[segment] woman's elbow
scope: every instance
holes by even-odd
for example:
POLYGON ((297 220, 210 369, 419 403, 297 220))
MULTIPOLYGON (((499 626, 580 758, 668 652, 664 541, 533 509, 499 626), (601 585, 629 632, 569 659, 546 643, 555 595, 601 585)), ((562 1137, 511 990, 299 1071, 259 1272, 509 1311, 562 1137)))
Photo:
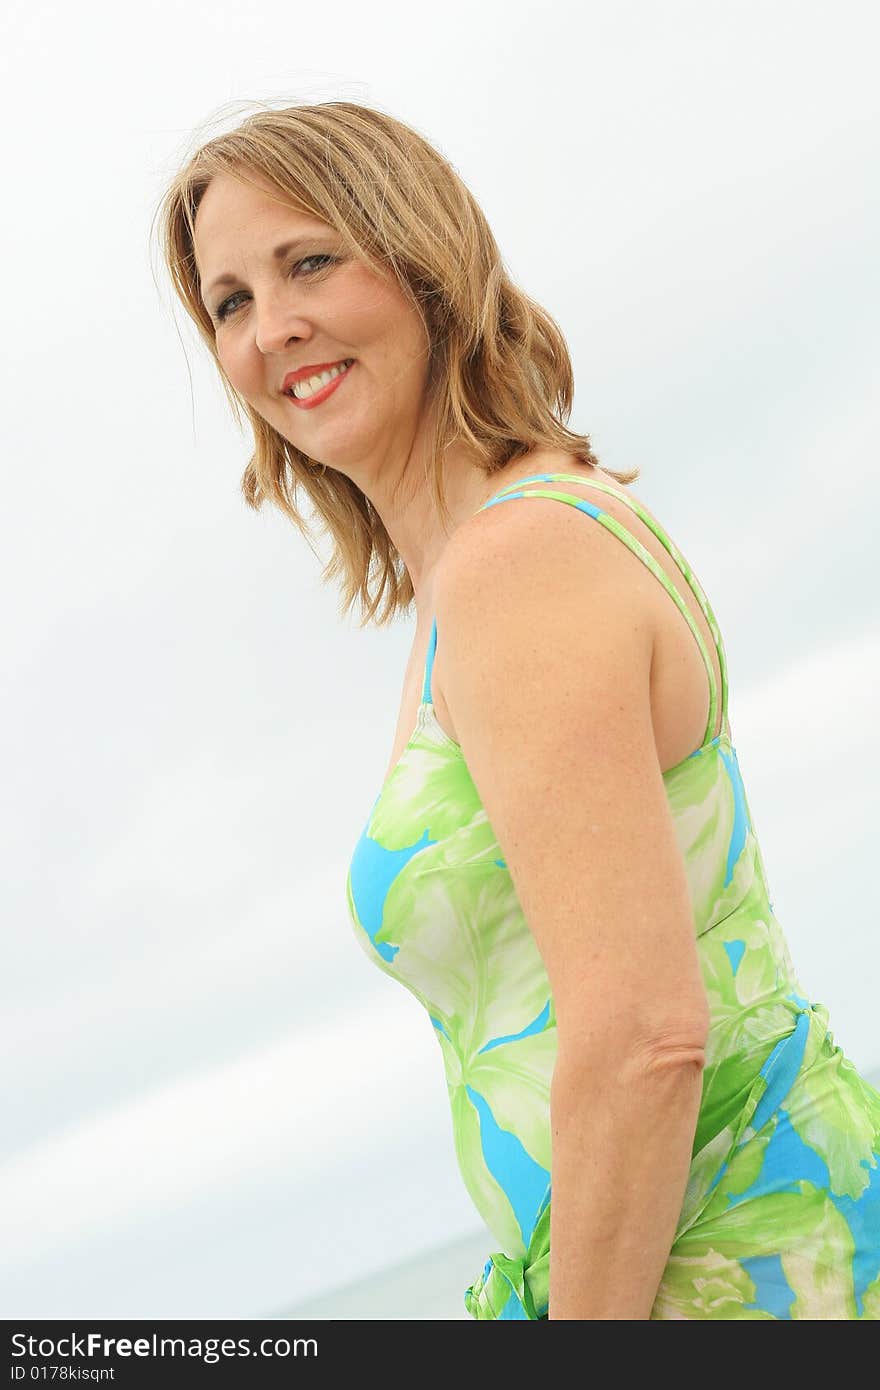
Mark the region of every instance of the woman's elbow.
POLYGON ((567 1089, 568 1085, 579 1087, 591 1076, 595 1085, 599 1077, 615 1077, 617 1084, 648 1082, 663 1079, 701 1077, 706 1064, 710 1024, 707 1005, 704 1010, 698 1005, 693 1010, 665 1025, 641 1023, 637 1026, 600 1028, 593 1036, 594 1042, 584 1050, 583 1041, 567 1042, 564 1033, 560 1035, 554 1079, 557 1089, 567 1089), (596 1045, 596 1037, 601 1037, 601 1046, 596 1045))

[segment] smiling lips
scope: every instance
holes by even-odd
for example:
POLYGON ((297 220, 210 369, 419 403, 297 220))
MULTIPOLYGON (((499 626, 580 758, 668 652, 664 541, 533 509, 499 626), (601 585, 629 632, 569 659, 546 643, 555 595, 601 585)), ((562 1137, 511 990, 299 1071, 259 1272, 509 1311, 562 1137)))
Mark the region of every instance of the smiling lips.
POLYGON ((346 359, 341 362, 310 366, 289 374, 284 381, 282 392, 293 404, 302 409, 310 409, 322 403, 335 389, 354 364, 354 359, 346 359), (295 394, 295 388, 303 394, 295 394))

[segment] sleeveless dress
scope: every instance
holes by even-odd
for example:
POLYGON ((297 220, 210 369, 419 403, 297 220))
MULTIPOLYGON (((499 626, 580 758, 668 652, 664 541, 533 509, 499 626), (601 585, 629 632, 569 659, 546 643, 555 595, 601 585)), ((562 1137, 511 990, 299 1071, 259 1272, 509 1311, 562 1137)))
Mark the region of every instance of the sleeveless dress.
MULTIPOLYGON (((610 530, 653 572, 687 620, 706 664, 712 698, 703 744, 663 776, 687 875, 711 1023, 688 1183, 671 1250, 651 1313, 651 1319, 880 1319, 880 1093, 865 1081, 832 1038, 826 1007, 805 997, 769 896, 768 882, 727 720, 727 661, 714 613, 687 562, 656 522, 632 498, 599 481, 588 485, 618 497, 647 523, 674 560, 699 602, 715 641, 721 676, 722 731, 713 738, 718 702, 713 666, 691 611, 651 553, 617 519, 581 497, 548 487, 523 490, 524 484, 587 481, 572 474, 538 474, 504 488, 478 509, 529 496, 558 499, 610 530)), ((460 748, 440 727, 431 702, 431 673, 438 637, 434 619, 415 730, 373 804, 347 871, 346 896, 356 938, 375 965, 409 989, 425 1007, 444 1061, 457 1161, 466 1187, 497 1248, 463 1296, 474 1319, 540 1319, 548 1317, 551 1174, 550 1085, 556 1051, 556 1020, 548 977, 460 748)))

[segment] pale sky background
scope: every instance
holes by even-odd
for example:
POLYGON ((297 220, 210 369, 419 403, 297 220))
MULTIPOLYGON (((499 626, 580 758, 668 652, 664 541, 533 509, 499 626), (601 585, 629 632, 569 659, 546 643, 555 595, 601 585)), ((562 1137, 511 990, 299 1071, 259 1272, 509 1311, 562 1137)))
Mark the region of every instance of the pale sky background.
POLYGON ((876 567, 880 377, 878 16, 875 4, 794 0, 443 3, 335 3, 329 14, 276 3, 55 4, 18 0, 5 7, 0 32, 4 126, 3 311, 3 762, 4 930, 0 1306, 8 1317, 263 1317, 353 1284, 368 1289, 410 1260, 436 1316, 454 1317, 491 1244, 457 1173, 440 1052, 420 1005, 367 961, 347 918, 344 874, 390 754, 412 625, 373 631, 344 620, 308 546, 278 514, 249 512, 237 489, 250 449, 149 245, 150 220, 167 181, 220 108, 270 104, 346 99, 380 107, 415 126, 449 157, 485 209, 512 275, 557 318, 573 354, 577 393, 571 424, 588 432, 605 467, 642 469, 636 488, 697 569, 723 631, 729 661, 731 724, 776 907, 807 994, 828 1004, 837 1041, 868 1075, 880 1075, 876 866, 880 637, 876 567))

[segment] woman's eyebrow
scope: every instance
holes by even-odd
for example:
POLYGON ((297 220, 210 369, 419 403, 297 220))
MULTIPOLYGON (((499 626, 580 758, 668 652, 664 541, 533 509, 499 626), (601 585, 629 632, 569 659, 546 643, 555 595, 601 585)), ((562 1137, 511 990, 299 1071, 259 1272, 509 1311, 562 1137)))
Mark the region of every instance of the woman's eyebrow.
MULTIPOLYGON (((271 256, 276 260, 281 260, 288 252, 309 243, 332 234, 323 230, 319 230, 313 233, 303 234, 284 243, 274 249, 271 256)), ((204 291, 202 296, 206 297, 217 287, 236 283, 239 277, 227 272, 216 277, 204 291)))

